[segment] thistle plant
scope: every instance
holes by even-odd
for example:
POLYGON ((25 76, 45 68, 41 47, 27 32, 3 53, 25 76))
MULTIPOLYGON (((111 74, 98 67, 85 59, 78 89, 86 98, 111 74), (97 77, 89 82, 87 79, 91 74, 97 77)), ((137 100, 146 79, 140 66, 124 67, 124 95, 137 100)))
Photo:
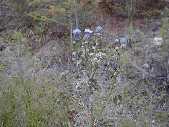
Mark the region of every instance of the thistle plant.
MULTIPOLYGON (((72 55, 73 56, 73 60, 76 64, 77 66, 76 67, 78 71, 77 73, 80 74, 81 72, 85 72, 87 76, 86 80, 77 83, 76 88, 79 89, 81 88, 80 92, 81 91, 85 92, 85 89, 88 89, 85 94, 89 101, 91 97, 96 96, 99 98, 94 100, 92 102, 88 101, 86 102, 84 106, 87 107, 88 112, 90 112, 92 118, 90 123, 92 124, 90 125, 97 125, 99 120, 103 120, 103 115, 105 112, 109 103, 116 103, 116 99, 120 104, 121 99, 118 97, 122 98, 115 91, 115 85, 117 80, 116 77, 120 74, 122 70, 120 68, 120 50, 122 49, 115 49, 108 45, 107 45, 103 47, 102 44, 103 29, 101 26, 97 26, 95 30, 92 30, 88 28, 84 29, 83 36, 82 40, 74 41, 74 51, 72 55), (105 80, 101 78, 106 75, 107 75, 106 78, 112 83, 110 84, 101 84, 100 82, 104 81, 105 80), (101 88, 105 85, 107 85, 109 89, 105 89, 107 92, 105 96, 103 98, 103 96, 100 92, 104 91, 104 88, 101 88), (106 71, 105 75, 101 75, 98 73, 102 73, 102 72, 106 71), (98 77, 99 78, 103 81, 99 81, 98 77), (115 98, 112 102, 112 97, 115 98), (102 102, 98 102, 102 100, 105 100, 102 102)), ((81 79, 82 81, 81 77, 80 75, 80 81, 81 79)))

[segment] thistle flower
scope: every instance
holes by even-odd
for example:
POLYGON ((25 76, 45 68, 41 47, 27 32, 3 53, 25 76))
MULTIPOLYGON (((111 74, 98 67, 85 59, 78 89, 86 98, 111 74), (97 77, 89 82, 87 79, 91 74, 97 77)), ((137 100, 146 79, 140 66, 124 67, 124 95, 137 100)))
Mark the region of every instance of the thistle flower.
POLYGON ((158 46, 162 45, 163 41, 163 38, 161 37, 155 37, 153 40, 153 44, 157 46, 158 46))
POLYGON ((119 38, 120 44, 124 44, 125 45, 126 44, 127 46, 128 41, 128 37, 124 37, 126 36, 122 37, 124 36, 120 37, 119 38))
POLYGON ((93 31, 89 29, 85 29, 84 31, 84 35, 83 39, 86 40, 90 39, 93 33, 93 31))
POLYGON ((73 30, 73 36, 76 41, 80 40, 81 36, 81 30, 78 28, 77 28, 73 30))
POLYGON ((120 44, 121 46, 121 48, 131 47, 131 45, 129 41, 129 38, 126 36, 122 36, 118 37, 116 40, 115 38, 115 42, 120 44))
POLYGON ((100 26, 96 26, 95 31, 96 36, 97 35, 101 35, 103 32, 103 27, 99 25, 100 26))

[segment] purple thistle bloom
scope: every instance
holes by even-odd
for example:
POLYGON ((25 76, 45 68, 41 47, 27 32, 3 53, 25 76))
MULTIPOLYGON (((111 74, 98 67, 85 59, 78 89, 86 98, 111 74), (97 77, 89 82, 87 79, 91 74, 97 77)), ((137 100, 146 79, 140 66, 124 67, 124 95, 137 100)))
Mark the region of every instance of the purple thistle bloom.
POLYGON ((125 48, 123 47, 127 47, 131 48, 131 44, 130 40, 128 36, 120 36, 115 39, 115 43, 122 45, 121 46, 121 47, 125 48))
POLYGON ((99 25, 100 26, 96 26, 95 31, 95 33, 102 33, 103 31, 103 27, 99 25))
POLYGON ((81 30, 78 28, 77 28, 73 30, 73 36, 76 41, 80 40, 81 36, 81 30))
POLYGON ((90 39, 91 35, 92 37, 93 31, 89 29, 85 29, 84 34, 84 35, 83 39, 86 40, 90 39))

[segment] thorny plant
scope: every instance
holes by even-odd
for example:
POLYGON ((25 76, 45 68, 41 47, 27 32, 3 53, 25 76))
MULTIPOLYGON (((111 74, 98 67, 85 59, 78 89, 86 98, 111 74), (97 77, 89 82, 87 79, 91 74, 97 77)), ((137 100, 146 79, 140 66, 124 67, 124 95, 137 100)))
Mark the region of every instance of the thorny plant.
MULTIPOLYGON (((119 103, 121 97, 117 95, 113 95, 115 92, 116 77, 120 74, 122 70, 120 67, 120 54, 121 50, 118 46, 114 48, 113 48, 112 44, 106 44, 108 45, 103 44, 102 37, 102 33, 95 33, 88 29, 84 30, 89 32, 86 35, 85 31, 84 34, 83 39, 73 41, 73 45, 72 60, 76 69, 78 75, 79 73, 79 76, 82 72, 86 72, 88 77, 86 82, 85 84, 89 89, 88 93, 89 92, 91 91, 90 96, 94 96, 100 91, 101 93, 102 89, 101 86, 106 84, 99 84, 98 78, 98 72, 102 70, 103 71, 105 71, 108 75, 107 79, 111 82, 111 84, 107 93, 104 102, 108 103, 107 104, 98 104, 97 99, 89 104, 87 104, 91 106, 87 106, 92 118, 91 122, 92 126, 96 126, 97 122, 102 119, 103 119, 103 113, 105 110, 107 105, 112 99, 112 95, 114 98, 115 103, 119 103), (97 109, 98 107, 99 105, 99 110, 97 109), (99 116, 101 117, 99 119, 98 115, 99 116)), ((102 99, 101 95, 98 95, 99 99, 101 97, 102 99)), ((103 74, 100 78, 102 78, 103 74)), ((77 34, 81 34, 81 31, 80 33, 77 34)), ((83 85, 83 81, 82 84, 80 85, 83 85)), ((81 76, 78 77, 81 78, 81 76)))

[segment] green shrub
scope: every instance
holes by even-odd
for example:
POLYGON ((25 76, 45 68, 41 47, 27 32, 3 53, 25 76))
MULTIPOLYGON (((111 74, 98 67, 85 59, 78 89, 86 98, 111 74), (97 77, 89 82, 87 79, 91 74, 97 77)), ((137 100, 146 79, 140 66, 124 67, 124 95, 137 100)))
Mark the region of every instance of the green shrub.
POLYGON ((9 80, 5 83, 0 85, 0 123, 1 127, 21 127, 25 126, 30 127, 45 127, 49 126, 66 127, 70 126, 69 117, 68 119, 69 104, 71 101, 71 97, 69 97, 65 94, 61 92, 58 91, 56 87, 52 85, 46 84, 44 86, 40 86, 36 85, 33 81, 25 80, 18 78, 14 78, 9 80))
POLYGON ((159 123, 163 123, 163 124, 168 122, 169 117, 169 113, 165 112, 158 112, 156 113, 155 114, 155 118, 158 122, 159 123))
POLYGON ((136 123, 134 121, 126 119, 127 120, 122 120, 120 123, 120 127, 136 127, 136 123))

